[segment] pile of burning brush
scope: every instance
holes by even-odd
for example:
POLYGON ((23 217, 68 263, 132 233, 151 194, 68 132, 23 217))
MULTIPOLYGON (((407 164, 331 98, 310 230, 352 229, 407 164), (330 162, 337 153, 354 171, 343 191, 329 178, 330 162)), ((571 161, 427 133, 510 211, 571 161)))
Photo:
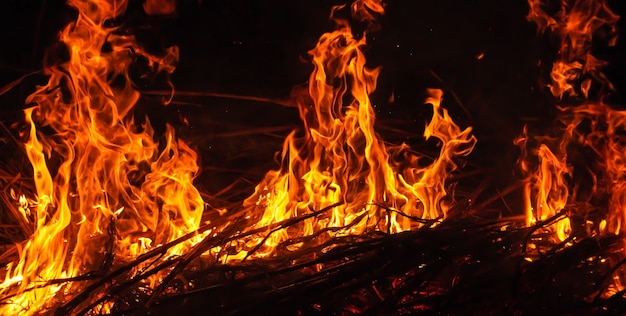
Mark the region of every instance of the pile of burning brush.
MULTIPOLYGON (((560 41, 558 55, 553 64, 548 88, 561 112, 550 135, 536 135, 528 127, 515 142, 522 151, 518 166, 524 177, 499 195, 474 205, 485 184, 468 193, 453 192, 453 177, 477 142, 471 127, 460 128, 444 108, 442 90, 427 88, 424 103, 432 107, 432 115, 424 131, 424 140, 437 140, 437 155, 427 158, 404 144, 388 144, 377 134, 370 94, 375 91, 380 68, 366 68, 367 33, 378 31, 385 6, 380 0, 359 0, 330 9, 335 28, 321 36, 308 55, 314 67, 306 90, 294 97, 303 125, 285 138, 278 169, 267 172, 250 197, 227 209, 209 207, 194 182, 200 168, 198 153, 169 125, 163 133, 156 133, 147 118, 139 118, 134 108, 142 94, 134 82, 137 70, 166 77, 173 73, 179 56, 177 46, 155 55, 144 49, 122 25, 127 1, 101 0, 68 0, 78 17, 58 35, 68 54, 67 60, 44 68, 48 81, 27 98, 22 118, 4 127, 0 184, 2 188, 2 264, 6 266, 0 289, 1 314, 168 314, 201 310, 218 314, 254 313, 283 314, 377 314, 614 313, 626 310, 625 287, 626 162, 623 158, 626 112, 603 102, 603 96, 614 88, 601 70, 607 64, 590 54, 599 41, 615 46, 617 17, 603 0, 560 0, 551 7, 539 0, 529 0, 528 20, 560 41), (523 190, 525 206, 515 216, 484 220, 472 215, 515 190, 523 190), (591 163, 580 168, 573 160, 582 156, 591 163), (144 67, 132 67, 140 60, 144 67)), ((146 15, 169 15, 177 9, 175 0, 147 1, 143 4, 146 15)), ((6 92, 21 83, 17 81, 1 91, 6 92)))

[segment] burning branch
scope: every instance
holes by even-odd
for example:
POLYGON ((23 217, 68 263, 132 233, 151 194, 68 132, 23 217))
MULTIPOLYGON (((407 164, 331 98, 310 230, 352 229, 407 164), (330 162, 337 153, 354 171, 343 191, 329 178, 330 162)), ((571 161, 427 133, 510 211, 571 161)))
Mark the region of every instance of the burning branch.
MULTIPOLYGON (((524 154, 519 163, 525 179, 474 205, 491 183, 488 176, 458 203, 450 181, 481 175, 486 169, 451 175, 476 144, 471 127, 461 128, 443 106, 443 90, 428 89, 424 104, 434 110, 422 136, 437 142, 436 152, 428 156, 403 144, 386 143, 377 132, 370 96, 376 89, 380 68, 366 68, 367 33, 376 31, 385 7, 380 0, 356 0, 349 6, 335 6, 330 13, 336 29, 323 34, 309 55, 314 68, 306 89, 286 100, 181 91, 176 96, 232 98, 297 107, 303 124, 284 139, 279 169, 267 172, 251 196, 230 209, 209 209, 194 181, 199 171, 197 152, 168 125, 162 136, 155 133, 148 118, 138 120, 134 107, 141 97, 129 69, 139 60, 147 62, 149 72, 171 75, 178 60, 178 48, 172 47, 151 55, 117 24, 129 2, 109 0, 68 0, 79 16, 59 34, 70 55, 68 62, 44 69, 49 81, 28 97, 21 137, 5 141, 24 152, 32 174, 5 171, 0 164, 4 206, 9 208, 26 240, 2 255, 9 261, 0 291, 0 313, 107 314, 173 310, 172 304, 191 309, 200 302, 219 313, 280 312, 403 314, 426 313, 521 313, 565 311, 554 306, 569 300, 578 303, 564 312, 618 310, 623 304, 624 185, 624 142, 619 135, 626 127, 626 114, 599 102, 586 102, 576 107, 562 107, 562 133, 556 138, 524 136, 517 141, 524 154), (525 191, 527 223, 514 215, 496 220, 479 218, 475 213, 522 186, 525 191), (574 185, 579 168, 570 159, 571 143, 589 147, 596 163, 587 169, 594 180, 592 194, 582 195, 588 187, 574 185), (31 186, 16 193, 10 190, 22 178, 29 178, 31 186), (604 206, 594 213, 580 208, 588 201, 604 206)), ((531 11, 527 18, 558 35, 562 47, 554 64, 550 89, 555 97, 591 95, 597 84, 611 86, 599 70, 605 64, 589 54, 593 35, 606 28, 612 46, 617 18, 602 0, 562 1, 561 11, 554 16, 544 13, 542 1, 529 0, 531 11)), ((143 3, 147 15, 175 15, 176 1, 154 0, 143 3)), ((220 139, 262 133, 274 135, 293 126, 243 130, 206 136, 220 139)), ((149 89, 143 94, 171 99, 176 94, 149 89)), ((0 95, 18 84, 19 80, 0 91, 0 95)), ((217 194, 230 193, 235 183, 217 194)), ((452 93, 458 104, 468 113, 457 95, 452 93)))

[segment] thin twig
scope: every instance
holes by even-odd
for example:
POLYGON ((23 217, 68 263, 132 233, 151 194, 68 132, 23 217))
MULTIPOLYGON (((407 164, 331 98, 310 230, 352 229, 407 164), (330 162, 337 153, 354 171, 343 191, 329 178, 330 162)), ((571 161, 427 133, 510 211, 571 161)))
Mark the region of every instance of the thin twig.
POLYGON ((379 207, 389 212, 393 212, 417 222, 424 224, 432 225, 441 221, 441 217, 439 217, 435 219, 426 219, 410 215, 403 212, 399 210, 392 208, 386 206, 378 203, 371 204, 379 207))

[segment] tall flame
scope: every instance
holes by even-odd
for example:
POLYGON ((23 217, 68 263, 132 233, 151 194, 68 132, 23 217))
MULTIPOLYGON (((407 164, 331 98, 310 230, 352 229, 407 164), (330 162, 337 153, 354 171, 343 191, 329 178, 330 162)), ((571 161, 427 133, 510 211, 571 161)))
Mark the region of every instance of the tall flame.
MULTIPOLYGON (((545 4, 540 0, 529 0, 530 10, 527 19, 537 24, 539 32, 550 30, 559 40, 558 58, 552 67, 550 89, 552 95, 561 99, 569 97, 569 106, 560 107, 559 125, 563 128, 556 137, 537 137, 539 149, 535 153, 537 160, 536 168, 531 168, 525 148, 520 167, 528 177, 525 196, 529 217, 528 224, 538 219, 543 220, 558 213, 568 204, 573 209, 575 204, 592 200, 596 203, 606 203, 607 213, 595 221, 587 221, 595 228, 587 233, 607 232, 620 233, 624 216, 623 194, 626 193, 622 185, 624 168, 620 152, 623 148, 620 134, 624 129, 624 111, 615 110, 603 102, 606 89, 612 90, 613 86, 600 70, 607 64, 591 55, 594 38, 603 38, 609 46, 615 45, 617 38, 616 23, 620 17, 612 12, 604 0, 560 0, 560 11, 551 16, 544 11, 545 4), (584 166, 571 166, 568 157, 575 146, 591 149, 595 163, 584 166), (582 184, 592 193, 580 194, 576 190, 586 190, 579 185, 572 183, 575 174, 586 174, 593 180, 592 184, 582 184), (529 201, 534 194, 536 201, 534 205, 529 201)), ((564 218, 550 228, 560 240, 565 240, 571 230, 568 218, 564 218)), ((522 148, 526 146, 525 135, 518 141, 522 148)))
MULTIPOLYGON (((571 175, 571 167, 567 165, 566 156, 560 152, 557 157, 546 144, 541 144, 534 153, 537 157, 538 165, 534 171, 529 170, 527 164, 524 164, 523 171, 531 174, 524 188, 524 194, 527 219, 527 225, 530 226, 534 224, 538 221, 544 221, 564 210, 569 198, 569 189, 567 180, 571 175), (535 203, 532 203, 533 196, 535 203)), ((566 217, 559 220, 550 227, 560 241, 565 240, 569 236, 571 229, 569 218, 566 217)))
MULTIPOLYGON (((132 110, 139 97, 130 77, 129 66, 138 58, 146 59, 153 71, 171 73, 178 58, 178 48, 172 47, 161 57, 149 55, 137 44, 134 38, 109 25, 126 10, 127 2, 112 0, 69 0, 68 4, 78 10, 78 18, 60 33, 60 40, 66 45, 70 58, 65 64, 47 68, 48 84, 40 87, 26 101, 34 106, 25 110, 25 121, 30 127, 25 148, 32 167, 38 195, 29 201, 34 211, 28 220, 34 227, 34 234, 23 244, 18 261, 9 265, 5 280, 0 286, 1 293, 15 295, 1 309, 2 314, 33 314, 41 311, 63 286, 36 287, 50 280, 75 277, 101 268, 107 252, 114 251, 116 257, 125 260, 136 257, 152 246, 165 243, 194 230, 199 226, 204 204, 192 182, 198 170, 196 153, 182 141, 176 139, 172 128, 167 127, 163 149, 153 139, 154 133, 146 117, 144 124, 134 119, 132 110)), ((171 249, 168 255, 180 254, 190 243, 171 249)), ((72 286, 70 282, 62 291, 67 294, 72 286)))
MULTIPOLYGON (((340 6, 333 9, 331 16, 337 26, 336 30, 322 35, 315 48, 309 52, 315 68, 309 79, 308 94, 300 99, 298 105, 304 125, 303 136, 293 131, 285 140, 282 152, 282 164, 280 170, 270 171, 256 188, 255 193, 244 202, 245 211, 261 227, 321 210, 328 212, 306 219, 297 230, 282 229, 273 233, 255 255, 262 256, 271 254, 278 243, 298 236, 307 236, 326 231, 331 236, 362 233, 368 230, 379 230, 393 233, 417 227, 421 224, 409 218, 436 220, 446 216, 446 180, 450 171, 456 168, 453 158, 470 154, 476 141, 469 128, 462 130, 454 123, 446 110, 441 107, 442 90, 430 89, 426 103, 433 107, 433 117, 423 133, 425 138, 435 137, 441 144, 440 155, 426 167, 421 167, 422 159, 408 153, 405 146, 387 146, 375 132, 375 116, 369 96, 376 88, 376 82, 380 69, 365 68, 366 59, 363 51, 367 44, 366 34, 354 35, 350 23, 337 17, 340 6), (399 211, 387 213, 391 209, 399 211)), ((350 8, 354 19, 368 24, 370 30, 376 27, 375 17, 384 13, 382 2, 374 0, 356 0, 350 8)))

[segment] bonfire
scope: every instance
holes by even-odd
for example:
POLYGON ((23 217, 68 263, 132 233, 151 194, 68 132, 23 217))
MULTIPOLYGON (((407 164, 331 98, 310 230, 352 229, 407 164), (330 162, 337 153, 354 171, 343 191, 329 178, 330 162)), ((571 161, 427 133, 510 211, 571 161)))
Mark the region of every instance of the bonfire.
MULTIPOLYGON (((471 162, 480 141, 480 124, 472 128, 473 115, 446 80, 430 68, 432 83, 419 88, 420 101, 414 107, 425 113, 418 129, 394 128, 395 120, 377 121, 381 107, 377 89, 386 69, 368 60, 384 33, 388 4, 380 0, 359 0, 328 7, 328 28, 301 58, 310 70, 307 81, 282 98, 177 89, 176 68, 185 63, 185 46, 149 44, 144 30, 181 18, 180 7, 190 4, 171 0, 67 0, 67 5, 76 15, 58 34, 58 44, 47 52, 45 67, 36 73, 44 82, 33 87, 11 119, 3 119, 0 168, 3 272, 0 287, 0 313, 69 315, 207 313, 222 314, 448 314, 615 313, 625 310, 626 169, 625 151, 626 112, 610 100, 618 92, 604 71, 610 64, 593 54, 596 48, 611 49, 617 42, 619 17, 604 0, 528 0, 526 19, 555 49, 537 65, 544 110, 555 114, 548 128, 527 123, 508 142, 518 159, 508 167, 512 179, 506 186, 492 185, 493 169, 471 162), (288 109, 297 119, 270 127, 239 126, 225 133, 214 129, 200 136, 192 127, 210 114, 202 106, 189 110, 197 101, 221 103, 227 100, 288 109), (211 158, 209 140, 219 138, 234 146, 241 136, 277 149, 274 158, 258 153, 255 181, 242 176, 223 186, 224 179, 202 176, 209 171, 233 172, 211 158), (159 108, 165 115, 154 114, 149 108, 159 108)), ((5 96, 30 83, 26 75, 1 89, 5 96)), ((385 104, 390 108, 401 96, 392 90, 385 104)), ((480 63, 491 53, 481 52, 473 58, 480 63)))

